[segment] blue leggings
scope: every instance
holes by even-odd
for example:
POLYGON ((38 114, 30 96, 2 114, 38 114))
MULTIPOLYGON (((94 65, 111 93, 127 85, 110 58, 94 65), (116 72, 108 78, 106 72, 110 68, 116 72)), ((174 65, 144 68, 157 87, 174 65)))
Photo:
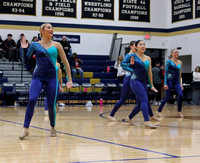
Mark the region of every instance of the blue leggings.
POLYGON ((130 86, 133 92, 135 93, 137 101, 137 105, 133 110, 131 114, 129 116, 130 120, 131 119, 138 113, 141 109, 143 114, 144 120, 145 121, 149 121, 149 109, 150 111, 150 116, 152 115, 153 117, 153 113, 152 111, 148 100, 148 96, 147 91, 148 91, 147 84, 134 79, 131 79, 130 82, 130 86))
MULTIPOLYGON (((57 103, 59 96, 59 85, 58 83, 57 94, 56 103, 57 103)), ((45 110, 48 110, 48 107, 47 98, 46 96, 45 103, 45 110)))
POLYGON ((170 96, 172 88, 174 88, 174 89, 176 92, 178 96, 178 112, 181 112, 182 108, 182 102, 183 94, 182 89, 179 83, 172 81, 174 80, 170 80, 167 82, 168 88, 166 91, 166 93, 165 97, 161 103, 161 104, 158 109, 158 112, 161 112, 165 104, 170 98, 170 96))
POLYGON ((24 127, 29 128, 30 123, 34 112, 34 108, 37 101, 37 99, 44 85, 45 87, 46 92, 47 96, 47 99, 49 111, 49 116, 51 128, 55 126, 56 116, 56 110, 55 108, 56 104, 57 90, 57 86, 58 80, 57 82, 57 77, 54 78, 45 79, 43 78, 41 79, 37 78, 33 78, 31 84, 29 94, 29 99, 27 107, 26 112, 24 123, 24 127))
POLYGON ((125 102, 128 98, 131 92, 130 83, 130 77, 132 76, 125 76, 123 82, 123 86, 122 88, 120 100, 116 103, 113 109, 110 114, 110 116, 114 116, 117 111, 125 102))
MULTIPOLYGON (((134 108, 129 116, 129 119, 131 119, 139 113, 141 109, 141 103, 138 99, 137 104, 134 108)), ((149 116, 151 117, 155 116, 154 115, 149 101, 148 104, 148 108, 149 116)))
MULTIPOLYGON (((124 80, 123 81, 123 86, 122 88, 120 100, 116 103, 113 109, 110 114, 110 116, 114 116, 117 111, 125 102, 128 98, 130 94, 132 91, 130 85, 130 76, 125 76, 124 80)), ((137 103, 137 104, 129 116, 130 119, 132 119, 140 110, 141 103, 138 99, 136 103, 137 103)), ((148 104, 148 109, 150 117, 152 117, 154 115, 151 108, 149 101, 148 104)), ((146 93, 148 90, 146 86, 146 88, 146 93)))

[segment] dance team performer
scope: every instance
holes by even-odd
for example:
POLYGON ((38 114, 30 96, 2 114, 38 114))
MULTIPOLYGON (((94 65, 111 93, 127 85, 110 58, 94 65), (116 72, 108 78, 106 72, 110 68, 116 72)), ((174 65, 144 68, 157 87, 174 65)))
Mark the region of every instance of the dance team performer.
POLYGON ((56 69, 56 62, 58 54, 64 63, 67 75, 67 80, 68 80, 66 85, 69 89, 72 85, 72 83, 70 67, 68 61, 66 57, 63 49, 60 43, 53 41, 52 40, 54 30, 53 29, 52 25, 48 23, 46 23, 41 25, 40 30, 40 35, 42 39, 41 41, 32 43, 28 51, 26 56, 26 60, 31 59, 33 54, 35 54, 36 58, 36 67, 33 73, 29 94, 29 99, 26 111, 24 123, 23 127, 22 132, 19 138, 23 139, 30 135, 28 130, 33 114, 35 105, 38 97, 43 87, 44 85, 47 96, 47 100, 49 112, 49 116, 51 128, 50 136, 55 137, 56 135, 55 125, 56 119, 56 103, 58 84, 58 79, 56 69))
POLYGON ((163 116, 161 112, 165 104, 169 99, 170 97, 171 91, 173 88, 176 92, 178 96, 178 111, 177 113, 180 118, 182 118, 184 117, 182 113, 181 112, 182 108, 182 104, 183 92, 182 93, 183 88, 181 79, 182 61, 178 60, 179 55, 179 51, 176 49, 172 49, 171 52, 171 59, 167 60, 165 69, 164 86, 165 91, 166 89, 166 93, 165 97, 161 103, 161 104, 158 109, 157 113, 159 116, 163 116))
MULTIPOLYGON (((123 81, 123 83, 121 95, 120 99, 115 105, 113 109, 108 117, 109 120, 112 121, 117 121, 114 116, 115 114, 118 110, 125 102, 128 98, 130 94, 132 91, 130 86, 130 82, 131 72, 127 71, 126 70, 126 75, 123 81)), ((129 45, 130 47, 130 51, 126 56, 133 54, 131 53, 136 53, 135 45, 135 41, 131 41, 129 45)), ((150 118, 152 120, 159 121, 159 119, 155 117, 153 113, 149 102, 148 101, 148 106, 150 118)), ((126 119, 129 123, 130 125, 134 125, 129 117, 129 115, 126 119)), ((135 109, 136 107, 140 107, 139 101, 137 101, 137 106, 136 104, 135 109)))
POLYGON ((158 127, 154 125, 150 122, 149 115, 149 110, 150 110, 150 114, 154 114, 153 113, 151 109, 148 108, 151 108, 148 99, 148 89, 146 81, 147 77, 148 78, 151 90, 155 92, 157 92, 153 85, 152 76, 151 62, 151 58, 145 55, 144 53, 146 49, 146 47, 144 41, 140 40, 138 40, 135 44, 136 49, 136 53, 134 53, 126 57, 124 61, 122 61, 121 65, 123 69, 132 73, 130 80, 130 86, 132 90, 136 96, 138 106, 135 107, 132 112, 128 117, 129 124, 130 122, 131 124, 131 119, 142 110, 143 115, 145 123, 143 124, 148 127, 154 129, 158 127))
MULTIPOLYGON (((125 102, 128 98, 131 92, 130 84, 130 80, 131 74, 130 72, 126 71, 126 74, 123 81, 123 85, 122 87, 120 100, 116 103, 111 112, 109 116, 108 117, 109 120, 113 121, 117 121, 114 116, 115 114, 118 110, 125 102)), ((135 41, 131 41, 129 45, 130 47, 130 51, 126 56, 130 55, 131 54, 136 52, 135 49, 135 41)))

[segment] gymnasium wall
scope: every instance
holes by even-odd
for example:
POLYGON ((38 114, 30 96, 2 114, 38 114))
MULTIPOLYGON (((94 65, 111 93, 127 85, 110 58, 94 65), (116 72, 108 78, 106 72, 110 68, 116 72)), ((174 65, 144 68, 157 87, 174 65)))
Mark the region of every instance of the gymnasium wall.
POLYGON ((54 23, 53 24, 55 30, 55 34, 59 34, 80 35, 80 44, 72 44, 73 51, 79 54, 104 55, 108 55, 110 50, 110 46, 113 33, 118 33, 118 38, 123 38, 122 43, 127 43, 133 40, 144 39, 145 34, 150 34, 150 40, 145 40, 147 48, 167 49, 165 57, 167 59, 169 55, 169 51, 173 48, 181 47, 180 55, 192 55, 192 70, 197 65, 199 65, 199 51, 198 53, 200 39, 199 35, 200 29, 199 19, 193 19, 176 22, 172 24, 171 13, 171 0, 151 0, 150 9, 150 23, 141 22, 121 21, 118 20, 119 13, 119 0, 115 0, 114 21, 107 20, 85 19, 81 19, 81 1, 77 0, 77 18, 48 17, 41 16, 42 10, 42 1, 37 0, 37 5, 36 16, 25 16, 4 14, 0 14, 0 34, 5 40, 7 33, 12 33, 15 40, 19 38, 20 33, 24 33, 29 41, 31 40, 33 36, 38 34, 40 32, 38 30, 41 23, 46 22, 54 23))
MULTIPOLYGON (((181 48, 179 51, 180 55, 182 56, 186 56, 187 59, 187 55, 192 55, 191 64, 191 70, 194 71, 194 68, 198 65, 200 65, 200 54, 199 50, 200 48, 199 44, 200 40, 200 20, 199 18, 195 19, 195 13, 193 10, 193 19, 186 20, 173 23, 172 24, 171 17, 171 7, 168 7, 168 13, 170 13, 168 20, 168 28, 170 29, 169 38, 168 50, 166 53, 166 59, 167 59, 169 55, 169 51, 174 48, 181 47, 181 48)), ((171 0, 169 3, 169 6, 171 6, 171 0)), ((184 63, 183 61, 183 65, 184 67, 184 63)), ((186 65, 185 65, 186 67, 188 66, 186 65)), ((195 2, 194 0, 193 3, 195 2)))
POLYGON ((47 22, 54 23, 55 34, 61 34, 80 35, 80 44, 72 44, 72 49, 79 54, 109 55, 110 47, 113 32, 114 33, 118 33, 118 37, 123 38, 123 43, 131 42, 129 41, 133 40, 144 39, 144 34, 151 34, 151 39, 146 41, 147 47, 152 48, 167 48, 168 38, 164 37, 166 36, 165 29, 167 25, 167 0, 151 0, 150 9, 150 23, 140 22, 118 21, 119 12, 118 8, 119 8, 118 0, 115 0, 114 21, 106 20, 85 19, 81 19, 81 1, 77 0, 77 19, 72 18, 52 17, 46 17, 41 16, 42 9, 41 5, 42 1, 37 0, 37 7, 36 16, 32 16, 10 15, 0 14, 1 18, 0 23, 0 27, 1 31, 0 34, 5 40, 7 33, 12 33, 15 40, 19 38, 20 33, 24 33, 29 41, 32 39, 32 36, 37 35, 39 26, 43 22, 47 22), (66 27, 58 27, 61 25, 66 27))

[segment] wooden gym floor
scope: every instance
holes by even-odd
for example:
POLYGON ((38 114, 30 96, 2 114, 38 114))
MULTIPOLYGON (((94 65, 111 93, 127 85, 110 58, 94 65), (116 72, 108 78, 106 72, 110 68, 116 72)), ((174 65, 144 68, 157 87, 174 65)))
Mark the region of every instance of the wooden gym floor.
MULTIPOLYGON (((116 122, 108 122, 107 117, 113 106, 95 106, 91 109, 84 106, 68 106, 61 109, 57 115, 57 120, 56 127, 58 133, 56 138, 49 137, 50 126, 48 116, 44 116, 43 108, 36 107, 34 115, 31 123, 30 132, 30 136, 25 140, 19 140, 19 136, 22 128, 25 112, 25 107, 0 107, 0 163, 38 163, 42 162, 49 163, 57 163, 68 162, 73 163, 108 162, 117 162, 160 163, 164 162, 169 163, 200 163, 200 106, 193 106, 189 105, 183 106, 183 113, 186 117, 182 120, 176 116, 176 105, 168 105, 164 107, 163 112, 165 116, 160 122, 152 122, 158 126, 157 130, 146 128, 143 124, 142 114, 140 112, 132 121, 136 123, 135 127, 129 125, 123 119, 131 112, 133 105, 126 105, 120 108, 115 117, 120 121, 116 122)), ((154 114, 158 106, 152 106, 154 114)))

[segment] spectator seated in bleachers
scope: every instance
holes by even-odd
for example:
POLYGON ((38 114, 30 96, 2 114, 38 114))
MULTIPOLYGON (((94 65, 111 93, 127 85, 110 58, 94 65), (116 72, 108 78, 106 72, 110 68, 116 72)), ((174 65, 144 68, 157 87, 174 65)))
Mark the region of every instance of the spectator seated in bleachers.
POLYGON ((4 62, 6 60, 5 56, 6 52, 3 48, 3 41, 1 35, 0 36, 0 56, 4 62))
POLYGON ((32 39, 31 45, 33 42, 37 42, 38 40, 37 36, 34 36, 32 39))
POLYGON ((71 58, 70 59, 70 65, 72 74, 72 78, 74 79, 76 74, 77 73, 81 75, 81 79, 83 79, 83 70, 81 68, 81 63, 82 65, 83 61, 79 59, 78 60, 77 53, 73 53, 71 58))
POLYGON ((18 61, 19 57, 19 53, 17 53, 16 46, 17 48, 16 43, 12 38, 12 34, 8 34, 7 37, 7 38, 4 42, 4 47, 6 51, 7 55, 6 53, 6 58, 10 60, 9 61, 13 60, 14 61, 18 61))
POLYGON ((123 80, 125 76, 126 72, 125 69, 124 71, 120 65, 123 60, 123 58, 120 54, 118 57, 118 59, 115 63, 114 68, 117 69, 117 78, 119 78, 121 84, 122 82, 123 84, 123 80))

